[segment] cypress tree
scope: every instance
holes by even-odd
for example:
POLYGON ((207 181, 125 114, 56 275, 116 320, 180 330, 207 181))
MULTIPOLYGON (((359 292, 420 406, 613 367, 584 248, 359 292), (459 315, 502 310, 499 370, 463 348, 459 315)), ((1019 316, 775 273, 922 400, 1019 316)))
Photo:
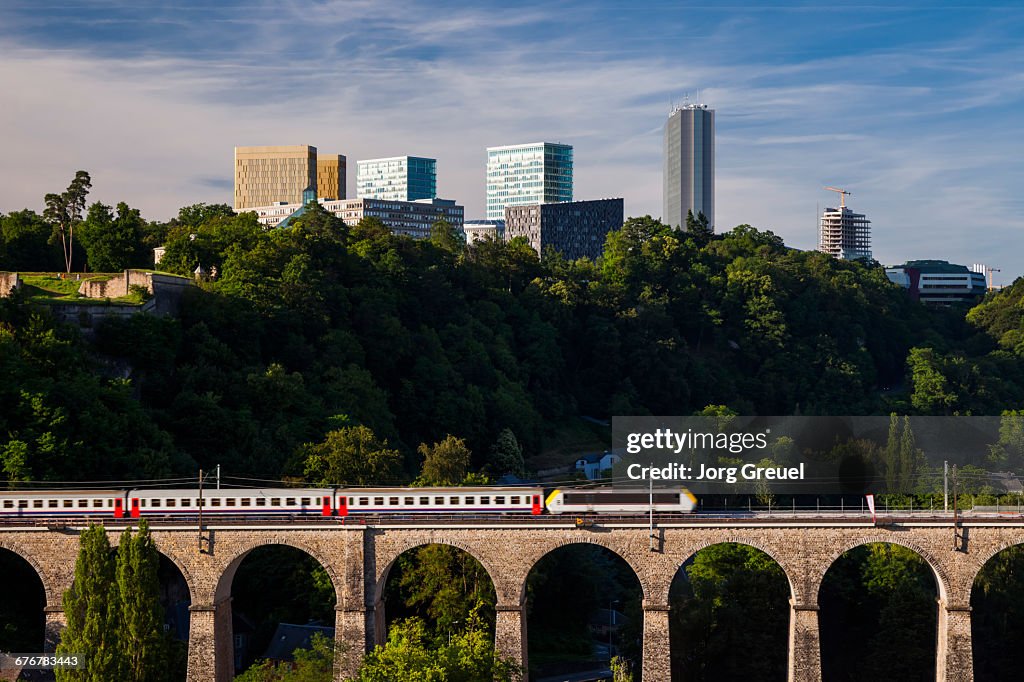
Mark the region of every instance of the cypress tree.
POLYGON ((120 541, 117 558, 116 573, 117 590, 120 598, 121 636, 121 649, 124 667, 122 680, 141 682, 162 679, 166 672, 168 660, 167 640, 163 632, 163 614, 160 602, 160 586, 158 576, 159 556, 149 531, 147 522, 142 520, 137 534, 133 536, 130 529, 125 530, 120 541))
POLYGON ((67 625, 57 649, 57 655, 85 655, 86 667, 80 670, 57 670, 56 675, 58 682, 107 682, 120 679, 121 661, 121 650, 119 646, 119 601, 115 576, 115 564, 104 526, 91 524, 80 536, 80 547, 75 567, 74 585, 62 596, 67 625))

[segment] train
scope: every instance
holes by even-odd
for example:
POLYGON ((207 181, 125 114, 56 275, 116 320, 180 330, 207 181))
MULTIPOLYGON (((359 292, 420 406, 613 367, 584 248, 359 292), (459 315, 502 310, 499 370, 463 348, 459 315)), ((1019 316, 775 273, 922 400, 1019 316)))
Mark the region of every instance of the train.
POLYGON ((685 488, 651 493, 605 488, 557 489, 548 492, 538 487, 469 487, 437 488, 384 487, 380 488, 269 488, 50 490, 0 491, 0 519, 106 518, 111 519, 170 518, 221 517, 278 517, 289 518, 374 516, 430 514, 476 515, 487 514, 537 516, 542 515, 606 513, 623 514, 658 513, 687 513, 695 510, 697 499, 685 488))

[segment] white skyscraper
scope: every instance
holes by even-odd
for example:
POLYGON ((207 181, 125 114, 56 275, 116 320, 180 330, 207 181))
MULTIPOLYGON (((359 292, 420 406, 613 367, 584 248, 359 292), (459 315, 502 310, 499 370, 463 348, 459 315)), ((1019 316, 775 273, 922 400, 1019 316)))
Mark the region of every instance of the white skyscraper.
POLYGON ((715 141, 714 111, 701 103, 676 108, 670 115, 664 129, 663 221, 673 227, 685 227, 688 210, 696 216, 701 211, 707 217, 709 226, 714 227, 715 141))

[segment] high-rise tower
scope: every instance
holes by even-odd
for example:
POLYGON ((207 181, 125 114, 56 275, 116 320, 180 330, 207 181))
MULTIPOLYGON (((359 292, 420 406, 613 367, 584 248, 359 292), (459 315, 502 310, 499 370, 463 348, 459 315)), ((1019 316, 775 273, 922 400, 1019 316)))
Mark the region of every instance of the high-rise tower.
POLYGON ((234 208, 239 209, 268 205, 280 201, 300 203, 303 191, 308 187, 317 185, 317 149, 308 145, 264 146, 235 147, 234 208))
POLYGON ((436 160, 431 158, 403 156, 357 161, 356 185, 358 198, 368 198, 399 201, 411 201, 436 198, 436 160))
POLYGON ((685 227, 688 210, 696 216, 701 211, 707 217, 709 226, 714 227, 715 143, 714 111, 703 104, 693 104, 675 108, 666 122, 664 132, 663 221, 673 227, 685 227))
POLYGON ((572 145, 543 142, 537 143, 487 148, 486 214, 487 220, 505 220, 505 206, 516 206, 568 202, 573 200, 573 150, 572 145))

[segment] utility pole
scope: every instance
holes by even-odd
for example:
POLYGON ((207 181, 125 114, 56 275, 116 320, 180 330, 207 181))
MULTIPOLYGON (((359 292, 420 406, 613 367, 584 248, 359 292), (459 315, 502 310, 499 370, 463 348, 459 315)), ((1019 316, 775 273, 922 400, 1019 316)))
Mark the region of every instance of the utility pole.
MULTIPOLYGON (((653 515, 654 511, 653 502, 653 476, 649 480, 649 551, 655 552, 654 543, 655 536, 654 531, 654 524, 653 515)), ((650 465, 653 470, 653 463, 650 465)))
POLYGON ((201 555, 204 551, 203 544, 204 540, 203 533, 203 470, 200 468, 199 473, 198 513, 198 550, 201 555))
POLYGON ((944 461, 944 513, 948 513, 948 488, 949 466, 948 461, 944 461))
POLYGON ((216 467, 216 473, 217 489, 219 490, 221 487, 221 466, 218 464, 216 467))

